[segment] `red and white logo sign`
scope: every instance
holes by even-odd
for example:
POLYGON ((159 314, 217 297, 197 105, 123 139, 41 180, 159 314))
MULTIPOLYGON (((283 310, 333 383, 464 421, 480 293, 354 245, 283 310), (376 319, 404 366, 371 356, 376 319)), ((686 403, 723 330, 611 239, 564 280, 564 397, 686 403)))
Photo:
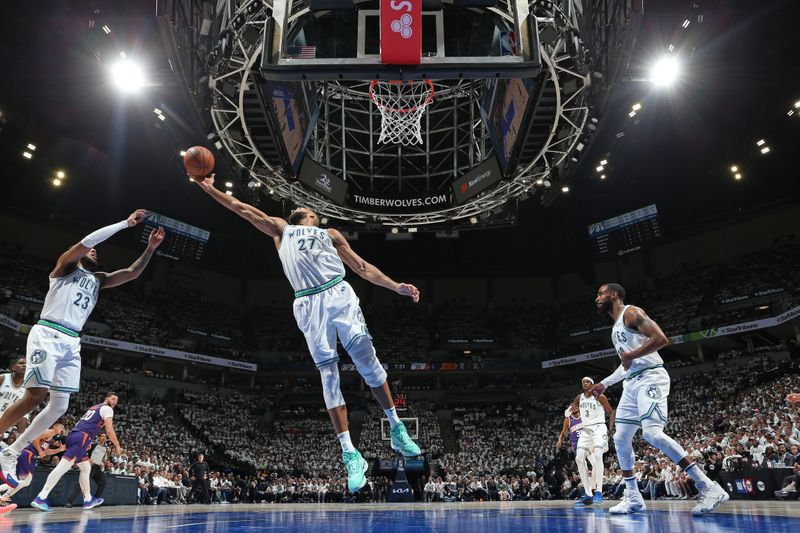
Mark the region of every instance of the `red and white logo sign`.
POLYGON ((420 63, 422 54, 422 33, 421 0, 381 0, 380 7, 381 33, 381 62, 387 64, 416 65, 420 63))

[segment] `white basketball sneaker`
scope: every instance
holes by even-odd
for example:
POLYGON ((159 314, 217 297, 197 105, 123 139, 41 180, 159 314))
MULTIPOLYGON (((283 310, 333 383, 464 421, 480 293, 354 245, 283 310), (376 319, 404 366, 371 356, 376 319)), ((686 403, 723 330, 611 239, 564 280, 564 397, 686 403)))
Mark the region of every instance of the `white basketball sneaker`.
POLYGON ((616 505, 609 508, 609 513, 614 514, 627 514, 639 512, 646 510, 646 505, 642 496, 636 491, 631 491, 626 489, 623 495, 623 497, 619 504, 616 505))
POLYGON ((711 512, 717 508, 721 504, 729 500, 730 498, 728 494, 716 483, 712 483, 711 486, 702 490, 699 496, 699 502, 692 510, 692 515, 700 515, 711 512))

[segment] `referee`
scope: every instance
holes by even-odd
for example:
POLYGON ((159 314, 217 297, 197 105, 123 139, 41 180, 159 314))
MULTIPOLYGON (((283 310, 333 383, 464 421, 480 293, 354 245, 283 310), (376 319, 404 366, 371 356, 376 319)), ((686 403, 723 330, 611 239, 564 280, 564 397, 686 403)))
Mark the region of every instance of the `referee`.
MULTIPOLYGON (((104 471, 105 459, 108 452, 108 447, 106 446, 107 438, 107 434, 103 433, 98 436, 97 443, 90 448, 89 452, 89 456, 91 463, 90 479, 95 481, 96 485, 96 492, 94 497, 100 498, 107 483, 104 471)), ((67 500, 66 507, 71 507, 75 497, 81 493, 79 482, 73 488, 67 500)))
POLYGON ((209 480, 210 468, 208 464, 204 462, 204 453, 199 453, 197 457, 197 461, 190 466, 189 471, 192 482, 192 492, 197 500, 205 504, 210 504, 210 482, 209 480), (200 493, 199 497, 197 494, 198 490, 200 493))

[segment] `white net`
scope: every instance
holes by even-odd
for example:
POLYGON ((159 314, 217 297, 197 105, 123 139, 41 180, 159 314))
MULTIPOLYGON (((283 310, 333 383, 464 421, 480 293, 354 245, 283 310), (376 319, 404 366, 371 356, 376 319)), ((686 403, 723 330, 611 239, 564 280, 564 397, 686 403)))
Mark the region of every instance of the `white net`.
POLYGON ((378 142, 386 144, 392 144, 413 145, 422 143, 421 128, 421 118, 428 104, 432 101, 434 93, 434 86, 430 80, 412 81, 386 81, 374 80, 370 86, 370 96, 382 115, 381 131, 378 142))

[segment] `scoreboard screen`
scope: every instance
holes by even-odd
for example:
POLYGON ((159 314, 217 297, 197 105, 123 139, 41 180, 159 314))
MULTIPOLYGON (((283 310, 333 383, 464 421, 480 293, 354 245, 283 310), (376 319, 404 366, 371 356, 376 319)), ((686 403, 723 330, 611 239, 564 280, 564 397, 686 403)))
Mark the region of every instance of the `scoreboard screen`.
POLYGON ((642 245, 661 236, 661 232, 656 205, 653 204, 631 212, 625 213, 609 219, 591 224, 587 227, 588 233, 594 244, 595 250, 599 255, 612 254, 621 256, 641 249, 642 245))
POLYGON ((153 212, 149 212, 147 218, 141 223, 144 227, 140 239, 141 243, 146 243, 152 230, 160 226, 165 229, 165 238, 161 245, 156 251, 156 255, 176 260, 187 258, 199 260, 209 239, 210 232, 153 212))

